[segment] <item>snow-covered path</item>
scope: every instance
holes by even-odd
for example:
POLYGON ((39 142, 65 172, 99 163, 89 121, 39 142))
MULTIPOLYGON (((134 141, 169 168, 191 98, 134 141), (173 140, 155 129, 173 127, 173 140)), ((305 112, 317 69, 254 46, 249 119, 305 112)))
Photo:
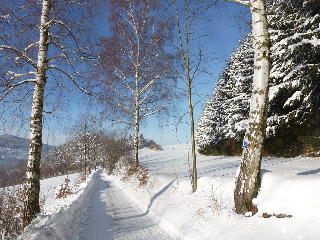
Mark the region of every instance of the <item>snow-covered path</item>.
POLYGON ((100 173, 94 175, 97 186, 93 194, 87 222, 81 239, 93 239, 97 240, 120 239, 171 239, 167 232, 162 229, 148 214, 148 212, 144 212, 134 205, 117 185, 100 170, 100 173))

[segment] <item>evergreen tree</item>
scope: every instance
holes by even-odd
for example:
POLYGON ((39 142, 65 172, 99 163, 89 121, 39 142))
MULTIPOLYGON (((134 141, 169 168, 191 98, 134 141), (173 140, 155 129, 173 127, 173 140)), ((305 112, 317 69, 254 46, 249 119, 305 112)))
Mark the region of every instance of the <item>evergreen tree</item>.
POLYGON ((314 143, 319 134, 320 125, 319 124, 319 103, 320 91, 318 82, 320 75, 319 69, 320 59, 320 25, 319 27, 320 18, 319 11, 314 11, 313 6, 319 10, 319 2, 314 0, 302 1, 293 0, 289 1, 281 1, 270 1, 270 6, 269 25, 272 30, 270 32, 271 38, 272 66, 270 74, 270 88, 268 121, 266 150, 274 155, 295 156, 308 151, 313 150, 317 147, 314 143))
MULTIPOLYGON (((279 156, 294 156, 304 153, 313 152, 320 147, 317 140, 320 135, 320 106, 319 72, 320 56, 320 35, 319 26, 320 18, 318 1, 311 0, 303 1, 292 0, 288 1, 278 0, 268 1, 268 16, 271 47, 271 60, 270 85, 267 130, 267 137, 264 148, 266 153, 279 156)), ((252 91, 251 87, 253 67, 252 57, 252 49, 249 35, 246 40, 242 40, 235 53, 231 55, 213 93, 213 97, 209 100, 198 122, 197 131, 197 147, 199 152, 205 154, 241 154, 241 140, 245 131, 249 108, 248 100, 252 91), (228 151, 229 145, 236 145, 236 151, 228 151), (219 125, 211 123, 217 121, 218 114, 220 116, 219 125)))
POLYGON ((199 119, 196 131, 197 150, 201 153, 206 154, 231 154, 235 151, 229 148, 233 146, 226 146, 225 148, 226 143, 230 143, 229 139, 233 139, 239 142, 242 141, 246 127, 247 118, 249 113, 249 103, 252 90, 253 58, 253 52, 250 34, 247 38, 243 38, 238 44, 237 49, 231 55, 224 70, 221 74, 216 87, 213 92, 213 95, 206 105, 200 118, 199 119))

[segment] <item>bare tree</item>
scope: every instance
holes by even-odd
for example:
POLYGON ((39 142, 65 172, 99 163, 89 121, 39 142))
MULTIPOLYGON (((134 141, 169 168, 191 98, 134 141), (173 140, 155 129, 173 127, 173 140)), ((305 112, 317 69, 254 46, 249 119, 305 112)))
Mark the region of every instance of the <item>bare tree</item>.
POLYGON ((252 0, 248 1, 236 0, 224 0, 237 3, 250 7, 252 18, 252 36, 254 52, 254 63, 253 88, 250 106, 250 110, 247 128, 243 143, 242 161, 236 176, 236 185, 234 193, 235 206, 238 213, 243 215, 247 212, 252 212, 254 215, 257 211, 257 207, 253 205, 252 201, 257 195, 261 184, 260 171, 261 166, 262 150, 265 137, 267 115, 267 111, 269 84, 269 76, 270 68, 269 55, 270 57, 269 40, 268 27, 266 13, 265 0, 252 0))
POLYGON ((210 61, 205 52, 206 40, 201 35, 202 33, 202 29, 196 29, 201 33, 197 34, 195 27, 199 27, 199 21, 205 19, 204 13, 217 1, 206 1, 198 0, 200 1, 182 0, 179 1, 175 0, 167 0, 164 7, 165 11, 175 26, 170 35, 174 37, 173 46, 174 50, 178 53, 181 64, 172 64, 171 66, 174 70, 173 72, 182 80, 186 87, 186 90, 183 90, 188 99, 190 121, 192 156, 192 191, 196 193, 197 187, 197 177, 196 156, 194 132, 195 132, 194 124, 194 115, 193 111, 195 104, 192 99, 193 95, 196 91, 195 85, 199 76, 205 72, 206 64, 210 61), (197 50, 191 50, 195 48, 197 50))
POLYGON ((111 26, 111 36, 101 41, 105 48, 101 54, 102 67, 105 74, 103 81, 106 87, 106 93, 103 100, 112 107, 108 109, 114 111, 107 117, 112 120, 128 124, 134 127, 134 153, 135 165, 139 164, 138 156, 139 140, 139 129, 141 120, 149 116, 164 110, 173 96, 172 85, 176 84, 168 75, 170 66, 161 59, 171 57, 165 50, 164 41, 167 26, 166 22, 157 15, 157 1, 138 0, 126 1, 117 1, 109 0, 109 22, 111 26))
POLYGON ((59 83, 58 78, 66 78, 70 80, 82 91, 85 91, 77 84, 76 79, 77 75, 76 66, 78 62, 83 62, 86 56, 86 51, 80 47, 79 34, 83 33, 83 29, 89 8, 85 8, 87 1, 80 1, 44 0, 40 2, 35 2, 26 0, 22 0, 18 2, 14 1, 10 2, 1 9, 1 14, 0 54, 1 64, 0 101, 7 99, 14 101, 24 101, 27 97, 32 95, 32 102, 30 122, 30 130, 29 153, 27 168, 26 191, 26 196, 24 206, 24 226, 27 226, 35 217, 36 213, 40 212, 39 201, 40 181, 40 166, 42 143, 43 106, 45 97, 45 90, 48 80, 53 81, 52 87, 54 85, 59 88, 59 83), (22 97, 14 99, 22 93, 22 97))

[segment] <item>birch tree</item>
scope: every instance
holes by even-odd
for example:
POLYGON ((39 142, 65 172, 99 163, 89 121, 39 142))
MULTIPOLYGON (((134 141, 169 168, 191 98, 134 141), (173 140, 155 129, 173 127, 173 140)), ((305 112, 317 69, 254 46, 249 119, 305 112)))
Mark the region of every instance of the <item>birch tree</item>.
POLYGON ((270 64, 269 59, 270 53, 268 28, 265 3, 265 0, 251 0, 247 1, 237 0, 224 0, 227 1, 238 3, 249 7, 252 15, 252 36, 254 55, 253 90, 250 105, 250 109, 247 129, 244 137, 243 144, 242 160, 236 175, 236 186, 234 192, 234 198, 236 210, 240 214, 244 214, 251 211, 254 215, 257 211, 257 207, 252 202, 253 198, 257 197, 259 189, 261 184, 260 171, 261 166, 262 150, 265 137, 267 116, 270 64))
POLYGON ((161 59, 171 57, 165 50, 164 45, 165 31, 167 27, 166 22, 161 20, 157 14, 157 1, 136 0, 128 1, 116 1, 110 0, 109 19, 111 36, 101 41, 104 48, 101 54, 102 68, 105 75, 103 81, 106 88, 103 100, 110 106, 111 112, 108 117, 111 120, 128 124, 134 127, 134 159, 136 166, 139 164, 138 156, 140 123, 144 118, 162 111, 168 106, 169 100, 173 97, 173 93, 171 85, 175 85, 174 80, 168 77, 169 65, 161 59))
MULTIPOLYGON (((81 28, 87 16, 88 11, 79 10, 86 6, 86 1, 74 1, 44 0, 39 2, 26 1, 10 2, 1 10, 1 23, 2 21, 0 40, 0 55, 2 70, 0 88, 0 101, 7 99, 15 101, 14 97, 26 91, 25 96, 32 95, 32 101, 30 121, 30 132, 29 151, 27 168, 26 189, 25 203, 24 204, 23 225, 26 226, 34 219, 36 214, 40 212, 39 200, 40 184, 40 166, 42 143, 43 111, 45 95, 45 88, 49 80, 54 79, 54 84, 58 89, 60 85, 57 78, 65 78, 71 80, 81 91, 85 91, 76 83, 76 61, 82 62, 87 53, 80 48, 77 36, 77 33, 82 33, 81 28)), ((19 102, 25 99, 19 98, 19 102)))

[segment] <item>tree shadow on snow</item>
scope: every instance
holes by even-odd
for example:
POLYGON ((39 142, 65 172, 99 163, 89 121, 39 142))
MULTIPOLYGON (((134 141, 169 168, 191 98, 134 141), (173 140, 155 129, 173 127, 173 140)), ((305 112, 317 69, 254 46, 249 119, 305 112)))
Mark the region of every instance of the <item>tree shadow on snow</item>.
POLYGON ((120 220, 124 220, 134 218, 142 217, 148 215, 150 211, 150 209, 152 206, 155 200, 166 191, 168 190, 175 180, 173 180, 157 193, 150 199, 150 204, 149 202, 148 208, 145 212, 141 214, 128 217, 121 218, 117 218, 120 220))
POLYGON ((311 175, 315 174, 320 173, 320 168, 317 169, 313 170, 311 170, 307 171, 298 173, 297 175, 311 175))

